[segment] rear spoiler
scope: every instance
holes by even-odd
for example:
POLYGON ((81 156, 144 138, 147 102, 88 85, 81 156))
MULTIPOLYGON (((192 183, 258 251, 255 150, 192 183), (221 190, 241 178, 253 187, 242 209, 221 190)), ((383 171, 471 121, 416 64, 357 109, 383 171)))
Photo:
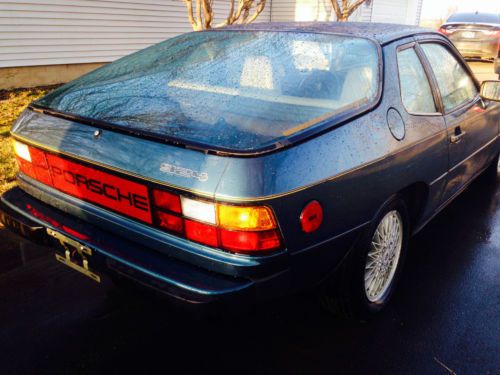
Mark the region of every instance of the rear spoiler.
POLYGON ((466 26, 470 25, 477 26, 484 26, 492 28, 500 28, 500 24, 491 23, 473 22, 450 22, 442 25, 441 27, 454 26, 466 26))

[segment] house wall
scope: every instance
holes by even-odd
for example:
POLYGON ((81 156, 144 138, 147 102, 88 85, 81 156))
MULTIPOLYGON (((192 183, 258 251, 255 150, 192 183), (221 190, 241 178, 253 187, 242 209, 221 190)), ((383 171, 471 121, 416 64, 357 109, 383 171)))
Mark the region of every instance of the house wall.
MULTIPOLYGON (((108 62, 153 44, 191 30, 186 13, 183 0, 8 0, 0 0, 0 67, 14 67, 82 63, 108 62)), ((215 10, 216 20, 222 20, 229 8, 229 2, 215 1, 215 10)), ((268 6, 259 17, 259 21, 270 21, 270 8, 268 6)))
POLYGON ((417 25, 419 24, 422 0, 371 0, 372 14, 371 22, 378 22, 395 23, 417 25))
MULTIPOLYGON (((331 21, 335 20, 335 16, 331 6, 330 0, 272 0, 271 19, 272 22, 308 21, 331 21)), ((360 21, 369 22, 370 18, 371 8, 365 4, 360 7, 350 18, 351 21, 360 21)))
POLYGON ((87 63, 83 64, 70 64, 50 65, 15 67, 10 67, 0 68, 0 90, 4 89, 21 88, 43 86, 58 84, 68 82, 103 65, 105 63, 87 63))
MULTIPOLYGON (((396 23, 418 25, 420 16, 421 6, 422 0, 368 0, 365 4, 361 5, 355 13, 350 17, 349 21, 396 23)), ((327 21, 335 19, 331 6, 330 0, 272 0, 271 19, 273 22, 288 21, 327 21)))
MULTIPOLYGON (((0 0, 0 90, 16 87, 28 87, 66 82, 98 66, 182 33, 192 31, 187 19, 184 2, 180 0, 0 0)), ((323 21, 334 20, 330 0, 267 0, 266 8, 256 21, 323 21)), ((418 24, 422 0, 368 0, 351 16, 350 21, 379 22, 390 22, 418 24)), ((214 0, 216 23, 222 21, 227 14, 230 2, 214 0)))

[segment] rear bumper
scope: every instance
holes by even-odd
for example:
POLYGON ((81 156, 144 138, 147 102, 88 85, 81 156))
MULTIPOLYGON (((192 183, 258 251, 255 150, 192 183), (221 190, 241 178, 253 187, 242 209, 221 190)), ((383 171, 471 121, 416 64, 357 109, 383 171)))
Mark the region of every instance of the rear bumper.
POLYGON ((467 41, 457 40, 453 41, 454 45, 465 58, 476 58, 493 59, 497 57, 498 51, 498 41, 473 42, 467 41))
POLYGON ((234 301, 249 302, 270 298, 283 293, 290 288, 290 271, 284 270, 259 278, 236 277, 215 273, 172 258, 134 242, 112 234, 88 223, 54 208, 34 198, 19 188, 14 188, 3 195, 0 199, 0 221, 10 230, 38 244, 53 246, 59 246, 59 242, 47 234, 47 227, 92 249, 93 253, 91 261, 92 270, 98 274, 118 274, 164 294, 189 303, 200 303, 234 301))

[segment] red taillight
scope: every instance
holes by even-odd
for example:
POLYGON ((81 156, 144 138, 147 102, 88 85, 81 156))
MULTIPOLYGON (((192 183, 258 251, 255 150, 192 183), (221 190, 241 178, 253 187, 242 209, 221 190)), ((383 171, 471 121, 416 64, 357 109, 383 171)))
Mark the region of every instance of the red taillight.
POLYGON ((485 30, 487 31, 483 31, 483 32, 486 36, 493 37, 500 37, 500 30, 485 30))
POLYGON ((169 221, 173 221, 180 234, 181 225, 179 219, 183 222, 184 234, 187 239, 208 246, 220 248, 231 252, 248 254, 259 252, 267 252, 280 249, 282 244, 280 235, 274 215, 269 207, 263 206, 241 206, 221 204, 180 196, 180 208, 179 204, 179 195, 162 191, 153 190, 153 200, 157 206, 163 207, 163 209, 153 208, 157 225, 170 231, 175 231, 169 221), (182 219, 173 214, 175 210, 182 215, 182 219))
POLYGON ((309 233, 317 230, 320 226, 323 220, 323 210, 319 202, 315 201, 310 201, 304 208, 301 213, 300 218, 300 222, 302 230, 306 233, 309 233))
POLYGON ((32 164, 26 160, 18 156, 16 158, 18 166, 20 171, 29 176, 36 179, 36 175, 32 164))
POLYGON ((153 200, 156 206, 159 208, 173 212, 177 213, 181 213, 181 206, 180 199, 179 195, 174 194, 166 191, 154 189, 153 192, 153 200))
POLYGON ((221 243, 221 247, 230 251, 237 252, 249 253, 257 251, 267 251, 276 249, 280 247, 280 238, 278 234, 275 230, 265 231, 233 231, 221 229, 220 231, 221 243))
POLYGON ((179 233, 183 233, 184 224, 182 218, 171 214, 166 213, 162 211, 156 210, 154 213, 158 226, 168 231, 179 233))
POLYGON ((67 194, 89 202, 94 203, 138 220, 151 224, 152 220, 148 189, 145 185, 96 169, 38 149, 15 141, 14 147, 20 170, 27 175, 41 182, 67 194))
POLYGON ((29 149, 31 157, 33 167, 36 179, 43 183, 49 185, 53 185, 53 183, 46 156, 44 152, 40 150, 30 147, 29 149))
POLYGON ((43 183, 70 195, 95 203, 131 217, 154 225, 160 229, 204 245, 233 252, 247 254, 274 251, 282 248, 282 242, 276 219, 271 209, 266 206, 244 206, 221 204, 187 197, 162 189, 148 189, 146 185, 119 177, 115 175, 54 155, 16 141, 15 148, 17 159, 21 172, 43 183))
POLYGON ((218 243, 217 228, 214 226, 186 219, 185 222, 185 230, 187 239, 204 244, 205 245, 213 247, 218 247, 218 243))
POLYGON ((445 35, 449 35, 453 32, 452 31, 442 27, 441 26, 438 30, 438 32, 439 32, 445 35))

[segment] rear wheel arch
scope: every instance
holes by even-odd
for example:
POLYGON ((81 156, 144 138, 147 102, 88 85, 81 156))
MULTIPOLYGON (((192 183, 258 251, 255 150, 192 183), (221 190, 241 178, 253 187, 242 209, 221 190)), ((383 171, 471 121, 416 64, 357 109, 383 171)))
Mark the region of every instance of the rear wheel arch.
POLYGON ((405 203, 407 207, 410 220, 410 228, 417 228, 427 205, 428 200, 429 196, 429 186, 424 182, 416 182, 401 190, 396 194, 401 197, 405 203))
POLYGON ((430 191, 428 183, 421 182, 415 182, 403 188, 386 198, 386 200, 376 206, 376 210, 371 215, 370 221, 373 222, 373 220, 379 216, 381 211, 392 201, 397 198, 402 199, 406 206, 408 212, 410 228, 414 228, 418 225, 427 205, 430 191))
POLYGON ((320 299, 324 307, 331 312, 349 317, 358 317, 367 318, 373 313, 379 312, 387 303, 390 299, 401 273, 410 235, 410 220, 406 203, 400 194, 394 194, 382 204, 372 220, 370 227, 364 234, 360 236, 353 247, 339 265, 337 270, 325 282, 320 291, 320 299), (400 216, 403 225, 401 254, 390 285, 380 300, 372 301, 368 300, 365 289, 365 276, 368 253, 375 232, 382 221, 391 211, 396 211, 400 216))

